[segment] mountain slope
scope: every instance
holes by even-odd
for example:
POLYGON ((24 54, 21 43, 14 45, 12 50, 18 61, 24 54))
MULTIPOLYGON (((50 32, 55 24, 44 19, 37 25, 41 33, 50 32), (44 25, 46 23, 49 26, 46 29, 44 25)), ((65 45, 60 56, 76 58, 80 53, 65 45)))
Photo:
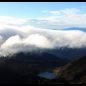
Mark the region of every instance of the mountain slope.
POLYGON ((86 55, 86 48, 71 48, 63 47, 65 48, 61 48, 51 51, 52 52, 48 51, 51 53, 52 53, 57 56, 61 58, 67 59, 71 61, 76 60, 74 59, 79 59, 81 57, 86 55))
POLYGON ((59 66, 63 64, 63 65, 67 63, 69 61, 66 59, 60 58, 52 54, 44 52, 40 53, 18 53, 9 58, 8 56, 9 60, 11 60, 21 62, 31 63, 42 64, 40 65, 51 66, 49 67, 54 66, 59 66))
POLYGON ((71 83, 86 83, 86 56, 80 58, 79 59, 72 62, 62 67, 59 71, 60 76, 64 78, 64 79, 69 81, 71 83))
POLYGON ((54 68, 56 66, 58 66, 63 65, 67 63, 67 61, 63 59, 59 59, 61 58, 55 56, 51 54, 45 53, 37 54, 39 53, 29 53, 25 54, 23 53, 20 53, 16 54, 10 57, 7 57, 3 58, 5 57, 0 57, 0 83, 33 83, 35 79, 36 80, 37 79, 37 81, 41 79, 38 78, 38 80, 36 75, 39 73, 39 72, 54 68))

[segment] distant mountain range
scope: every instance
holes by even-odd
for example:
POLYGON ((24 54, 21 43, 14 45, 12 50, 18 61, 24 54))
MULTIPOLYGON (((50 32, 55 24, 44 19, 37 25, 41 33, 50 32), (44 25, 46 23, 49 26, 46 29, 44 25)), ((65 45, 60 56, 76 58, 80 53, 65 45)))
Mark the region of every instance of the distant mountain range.
POLYGON ((84 27, 69 27, 71 28, 66 28, 63 30, 78 30, 85 31, 86 33, 86 27, 82 28, 84 27))
POLYGON ((55 30, 80 30, 86 32, 86 27, 68 27, 70 28, 58 29, 52 29, 55 30))

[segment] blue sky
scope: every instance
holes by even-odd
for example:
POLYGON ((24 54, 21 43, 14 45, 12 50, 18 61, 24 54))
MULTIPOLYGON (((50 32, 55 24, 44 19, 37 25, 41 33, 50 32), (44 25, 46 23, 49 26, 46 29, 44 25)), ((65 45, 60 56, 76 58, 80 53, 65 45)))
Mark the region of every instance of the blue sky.
POLYGON ((58 10, 62 10, 68 8, 77 8, 82 10, 86 10, 83 8, 86 6, 86 2, 0 2, 0 15, 3 16, 1 15, 8 16, 23 17, 34 18, 38 18, 39 17, 51 15, 52 14, 46 13, 41 12, 45 10, 47 10, 45 11, 58 10))
POLYGON ((61 29, 75 27, 85 27, 86 29, 86 2, 0 2, 0 22, 1 26, 0 27, 6 26, 4 24, 10 24, 8 25, 14 24, 29 25, 33 27, 47 29, 61 29), (8 22, 9 19, 9 23, 8 22), (2 17, 3 16, 5 17, 2 17), (18 19, 15 19, 16 18, 18 19))

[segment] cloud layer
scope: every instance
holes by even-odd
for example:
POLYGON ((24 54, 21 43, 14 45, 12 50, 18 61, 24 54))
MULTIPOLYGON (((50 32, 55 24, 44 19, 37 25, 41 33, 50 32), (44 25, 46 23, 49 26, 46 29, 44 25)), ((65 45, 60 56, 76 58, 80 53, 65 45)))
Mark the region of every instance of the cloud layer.
POLYGON ((45 15, 47 13, 51 14, 51 15, 44 18, 45 17, 41 18, 42 20, 41 21, 43 25, 44 23, 45 27, 52 29, 50 28, 54 29, 58 29, 61 28, 59 29, 74 27, 86 27, 86 13, 84 9, 82 8, 78 9, 80 8, 65 8, 67 9, 57 10, 53 10, 45 12, 45 15))
POLYGON ((5 56, 13 54, 20 52, 28 52, 40 50, 51 49, 57 49, 66 47, 71 48, 81 48, 86 47, 86 33, 78 30, 70 30, 66 31, 62 30, 50 30, 46 28, 45 29, 41 28, 35 27, 31 25, 29 25, 30 20, 31 21, 30 19, 27 25, 27 23, 28 19, 19 19, 6 17, 2 17, 1 16, 2 20, 0 20, 0 56, 5 56), (9 23, 8 21, 9 19, 9 23))

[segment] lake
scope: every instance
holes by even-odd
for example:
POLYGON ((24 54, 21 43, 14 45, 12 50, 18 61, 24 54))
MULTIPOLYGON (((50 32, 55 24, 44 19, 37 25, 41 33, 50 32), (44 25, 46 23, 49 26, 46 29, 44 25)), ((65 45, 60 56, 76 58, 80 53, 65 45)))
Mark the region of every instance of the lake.
POLYGON ((54 79, 56 76, 54 73, 50 72, 42 72, 38 74, 38 76, 43 78, 50 79, 54 79))

